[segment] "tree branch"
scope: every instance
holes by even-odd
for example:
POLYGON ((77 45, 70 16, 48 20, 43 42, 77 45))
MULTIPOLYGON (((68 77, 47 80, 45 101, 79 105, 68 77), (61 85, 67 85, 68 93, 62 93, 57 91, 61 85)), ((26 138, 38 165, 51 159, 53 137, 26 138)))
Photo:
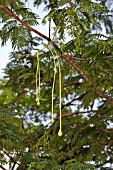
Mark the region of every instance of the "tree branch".
POLYGON ((102 58, 106 59, 110 59, 113 58, 113 56, 103 56, 102 58))
POLYGON ((102 131, 108 133, 113 133, 113 130, 110 130, 106 129, 102 131))
POLYGON ((78 97, 76 98, 75 98, 69 102, 61 106, 63 107, 61 107, 62 111, 65 107, 72 105, 73 102, 77 100, 79 100, 88 92, 86 92, 84 93, 78 97))
MULTIPOLYGON (((101 97, 107 99, 108 102, 112 105, 113 105, 113 99, 112 99, 108 96, 95 87, 93 83, 89 80, 85 73, 83 72, 81 68, 80 68, 75 64, 73 60, 69 59, 68 56, 64 55, 61 55, 63 59, 69 63, 70 63, 70 65, 74 67, 81 75, 84 79, 94 91, 95 93, 99 95, 99 97, 101 97)), ((6 7, 4 5, 0 5, 0 8, 5 11, 8 15, 12 17, 17 21, 20 23, 21 23, 22 26, 26 27, 26 28, 40 36, 49 42, 51 42, 51 43, 55 49, 60 50, 58 46, 49 38, 35 29, 30 26, 23 21, 16 15, 6 7)))
POLYGON ((16 15, 10 10, 5 6, 1 4, 0 3, 0 8, 6 12, 6 13, 17 21, 23 26, 27 28, 29 30, 35 33, 43 38, 49 42, 51 42, 52 45, 57 49, 59 49, 57 45, 48 37, 38 31, 27 24, 23 21, 16 15))
POLYGON ((14 170, 16 164, 15 161, 11 169, 12 170, 14 170))
MULTIPOLYGON (((62 117, 63 118, 75 115, 87 113, 89 111, 84 111, 82 112, 72 112, 67 114, 63 114, 62 117)), ((58 114, 56 118, 55 119, 55 120, 59 120, 60 119, 60 115, 58 114)))
MULTIPOLYGON (((79 58, 75 56, 77 55, 75 55, 72 57, 70 58, 73 59, 80 61, 89 61, 93 58, 79 58)), ((100 58, 104 59, 109 59, 113 58, 113 56, 104 56, 100 58)), ((95 60, 95 58, 92 59, 95 60)))
MULTIPOLYGON (((62 117, 63 118, 75 115, 79 114, 81 112, 71 112, 73 113, 63 114, 62 117)), ((55 120, 59 120, 60 118, 59 114, 55 119, 55 120)))
POLYGON ((4 149, 0 147, 0 150, 13 162, 19 166, 20 169, 21 167, 21 170, 25 170, 25 169, 24 165, 20 164, 16 161, 15 160, 14 158, 7 153, 4 149))
POLYGON ((110 147, 112 145, 113 141, 113 140, 110 140, 108 144, 106 145, 110 147))
POLYGON ((1 164, 0 167, 2 170, 8 170, 6 169, 5 169, 1 164))
POLYGON ((107 102, 108 100, 110 104, 113 105, 113 99, 112 99, 108 96, 95 87, 93 83, 89 80, 85 73, 83 72, 81 68, 77 66, 74 62, 65 55, 62 55, 63 58, 68 62, 81 74, 84 79, 94 91, 95 93, 99 95, 99 97, 101 97, 107 99, 107 102))

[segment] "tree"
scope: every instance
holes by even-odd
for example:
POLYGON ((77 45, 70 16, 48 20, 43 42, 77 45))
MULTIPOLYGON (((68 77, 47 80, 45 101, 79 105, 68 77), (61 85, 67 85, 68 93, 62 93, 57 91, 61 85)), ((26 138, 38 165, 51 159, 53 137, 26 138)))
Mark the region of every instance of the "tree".
POLYGON ((4 70, 5 76, 0 81, 0 152, 0 168, 4 170, 5 164, 9 163, 9 169, 26 170, 44 170, 48 169, 57 170, 94 169, 107 169, 107 163, 112 166, 113 156, 112 152, 113 148, 113 130, 112 126, 113 118, 113 67, 113 41, 112 37, 113 25, 111 16, 112 14, 112 1, 100 1, 82 0, 68 1, 64 0, 54 1, 43 1, 35 0, 32 2, 37 9, 41 3, 48 14, 42 20, 43 24, 49 23, 49 37, 43 34, 33 27, 38 25, 39 15, 26 6, 27 1, 13 0, 0 0, 0 16, 2 24, 0 32, 0 36, 3 46, 10 39, 14 50, 10 55, 10 61, 4 70), (106 33, 102 34, 103 25, 106 33), (54 27, 51 26, 51 22, 53 22, 54 27), (33 36, 32 31, 37 35, 33 36))

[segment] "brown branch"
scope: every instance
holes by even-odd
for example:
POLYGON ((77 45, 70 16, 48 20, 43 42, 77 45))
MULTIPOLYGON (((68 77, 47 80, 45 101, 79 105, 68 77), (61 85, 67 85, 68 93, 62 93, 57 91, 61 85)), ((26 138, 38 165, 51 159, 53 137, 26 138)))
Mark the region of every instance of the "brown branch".
POLYGON ((20 164, 11 156, 2 148, 0 146, 0 150, 13 162, 19 166, 20 169, 21 167, 21 170, 25 170, 25 166, 21 164, 20 164))
POLYGON ((93 58, 79 58, 75 56, 71 57, 71 59, 73 59, 81 61, 89 61, 93 58))
POLYGON ((12 170, 14 170, 16 164, 15 161, 11 169, 12 170))
POLYGON ((48 37, 38 31, 27 24, 23 21, 16 15, 10 10, 5 6, 0 4, 0 8, 2 9, 10 16, 20 23, 21 25, 25 27, 29 30, 35 33, 43 38, 49 42, 51 42, 52 45, 57 49, 59 49, 55 43, 48 37))
POLYGON ((113 58, 113 56, 103 56, 102 58, 106 59, 110 59, 113 58))
MULTIPOLYGON (((81 112, 71 112, 73 113, 63 114, 62 117, 63 118, 75 115, 79 114, 81 112)), ((54 119, 57 120, 61 119, 60 118, 60 116, 58 116, 54 119)))
MULTIPOLYGON (((90 61, 91 59, 95 60, 95 58, 79 58, 75 56, 71 57, 71 59, 73 59, 81 61, 90 61)), ((109 59, 113 58, 113 56, 104 56, 100 58, 104 59, 109 59)))
POLYGON ((69 106, 72 105, 73 102, 77 100, 76 98, 67 103, 62 105, 61 110, 64 110, 64 108, 69 106))
MULTIPOLYGON (((94 91, 95 93, 99 95, 99 97, 101 97, 107 99, 110 104, 113 105, 113 99, 112 99, 108 96, 95 87, 93 83, 89 80, 85 73, 83 72, 81 68, 80 68, 75 64, 73 60, 69 59, 68 56, 64 55, 62 55, 62 58, 66 61, 80 73, 84 79, 94 91)), ((35 33, 43 38, 49 42, 51 42, 51 43, 55 49, 59 50, 59 47, 49 38, 35 29, 30 26, 23 21, 16 15, 6 7, 4 5, 0 5, 0 8, 4 10, 8 15, 12 17, 20 23, 21 23, 21 25, 27 28, 31 31, 35 33)), ((60 53, 62 52, 60 51, 59 51, 60 53)))
MULTIPOLYGON (((80 114, 84 114, 89 112, 91 111, 84 111, 82 112, 72 112, 67 114, 63 114, 62 117, 63 118, 71 116, 80 114)), ((60 115, 58 114, 56 118, 55 116, 55 120, 59 120, 60 119, 60 115)))
POLYGON ((5 169, 1 164, 0 167, 2 170, 8 170, 6 169, 5 169))
POLYGON ((79 100, 88 92, 86 92, 84 93, 78 97, 76 98, 75 98, 69 102, 61 106, 63 107, 61 107, 62 111, 65 107, 72 105, 73 102, 77 100, 79 100))
POLYGON ((108 144, 107 145, 107 146, 111 146, 113 142, 113 140, 110 140, 108 144))
POLYGON ((113 133, 113 130, 109 130, 105 129, 107 130, 103 130, 103 132, 109 133, 113 133))
POLYGON ((99 95, 99 97, 101 97, 107 99, 112 106, 113 104, 113 99, 112 99, 108 96, 95 87, 93 83, 90 81, 86 75, 82 70, 82 69, 75 64, 74 61, 70 60, 66 55, 62 55, 63 58, 68 62, 81 74, 84 79, 94 91, 95 93, 99 95))

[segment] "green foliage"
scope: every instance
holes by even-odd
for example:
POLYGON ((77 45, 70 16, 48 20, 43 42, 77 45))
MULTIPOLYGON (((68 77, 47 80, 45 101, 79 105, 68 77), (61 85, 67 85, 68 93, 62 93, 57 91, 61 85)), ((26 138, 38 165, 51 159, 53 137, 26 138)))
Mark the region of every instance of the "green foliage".
POLYGON ((51 27, 53 35, 52 39, 47 45, 39 35, 34 36, 31 31, 26 25, 33 26, 37 26, 39 22, 39 17, 35 12, 35 8, 31 10, 25 6, 27 1, 16 1, 12 4, 9 0, 0 1, 0 5, 3 5, 13 13, 17 15, 25 24, 21 25, 15 18, 11 17, 2 9, 0 9, 0 18, 2 22, 0 33, 0 37, 4 46, 10 38, 14 50, 10 55, 10 60, 4 70, 5 75, 0 81, 0 161, 0 168, 9 163, 9 169, 38 170, 63 170, 102 169, 107 168, 106 165, 108 162, 112 166, 113 154, 113 104, 109 101, 113 101, 113 45, 112 32, 113 24, 109 14, 113 11, 110 11, 107 4, 102 1, 80 0, 72 1, 67 0, 49 1, 39 1, 35 0, 28 3, 33 3, 35 7, 41 7, 40 4, 43 4, 44 9, 48 14, 41 19, 42 23, 50 22, 50 20, 54 22, 54 28, 51 27), (52 125, 51 120, 52 87, 54 76, 54 59, 61 56, 61 68, 62 112, 62 130, 63 134, 60 138, 58 135, 59 127, 59 73, 58 62, 56 59, 56 77, 54 95, 54 115, 55 121, 52 125), (37 58, 37 50, 40 58, 40 106, 36 102, 36 80, 37 58), (103 25, 107 35, 101 34, 103 25), (63 56, 67 56, 68 61, 64 60, 63 56), (75 69, 75 65, 79 68, 79 72, 75 69), (105 98, 103 94, 107 94, 105 98), (16 169, 15 163, 18 167, 16 169), (5 155, 7 155, 7 160, 5 155))

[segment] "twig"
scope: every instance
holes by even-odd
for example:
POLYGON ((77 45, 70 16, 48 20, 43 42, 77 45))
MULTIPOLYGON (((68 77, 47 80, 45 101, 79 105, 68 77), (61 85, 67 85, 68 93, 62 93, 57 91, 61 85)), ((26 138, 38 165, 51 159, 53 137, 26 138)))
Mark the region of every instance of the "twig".
POLYGON ((5 169, 1 164, 0 167, 2 170, 8 170, 6 169, 5 169))
POLYGON ((9 157, 10 160, 16 164, 22 169, 20 170, 25 170, 25 166, 21 164, 20 165, 17 161, 16 162, 14 158, 7 153, 4 149, 0 147, 0 150, 8 157, 9 157))
MULTIPOLYGON (((63 114, 62 117, 63 118, 75 115, 80 114, 80 112, 71 112, 73 113, 63 114)), ((59 120, 60 118, 58 115, 55 119, 55 120, 59 120)))
POLYGON ((113 133, 113 130, 103 130, 103 132, 109 133, 113 133))
POLYGON ((113 142, 113 140, 110 140, 108 144, 107 145, 107 146, 111 146, 113 142))
POLYGON ((79 58, 74 56, 70 58, 73 59, 81 61, 88 61, 92 59, 93 58, 79 58))
POLYGON ((63 105, 62 106, 62 110, 66 107, 71 105, 74 101, 79 100, 88 92, 86 92, 84 93, 78 97, 63 105))
POLYGON ((113 58, 113 56, 103 56, 102 58, 106 59, 110 59, 113 58))
MULTIPOLYGON (((71 116, 80 114, 84 114, 88 112, 88 111, 84 111, 82 112, 72 112, 67 114, 63 114, 62 117, 63 118, 71 116)), ((60 118, 58 114, 56 118, 54 119, 56 120, 60 120, 58 119, 60 118)), ((89 112, 90 112, 91 111, 89 111, 89 112)))
POLYGON ((14 170, 16 164, 15 161, 11 169, 12 170, 14 170))
MULTIPOLYGON (((75 56, 71 57, 71 59, 73 59, 81 61, 89 61, 93 59, 94 60, 96 59, 94 58, 79 58, 75 56)), ((113 58, 113 56, 104 56, 100 58, 104 59, 109 59, 113 58)))

